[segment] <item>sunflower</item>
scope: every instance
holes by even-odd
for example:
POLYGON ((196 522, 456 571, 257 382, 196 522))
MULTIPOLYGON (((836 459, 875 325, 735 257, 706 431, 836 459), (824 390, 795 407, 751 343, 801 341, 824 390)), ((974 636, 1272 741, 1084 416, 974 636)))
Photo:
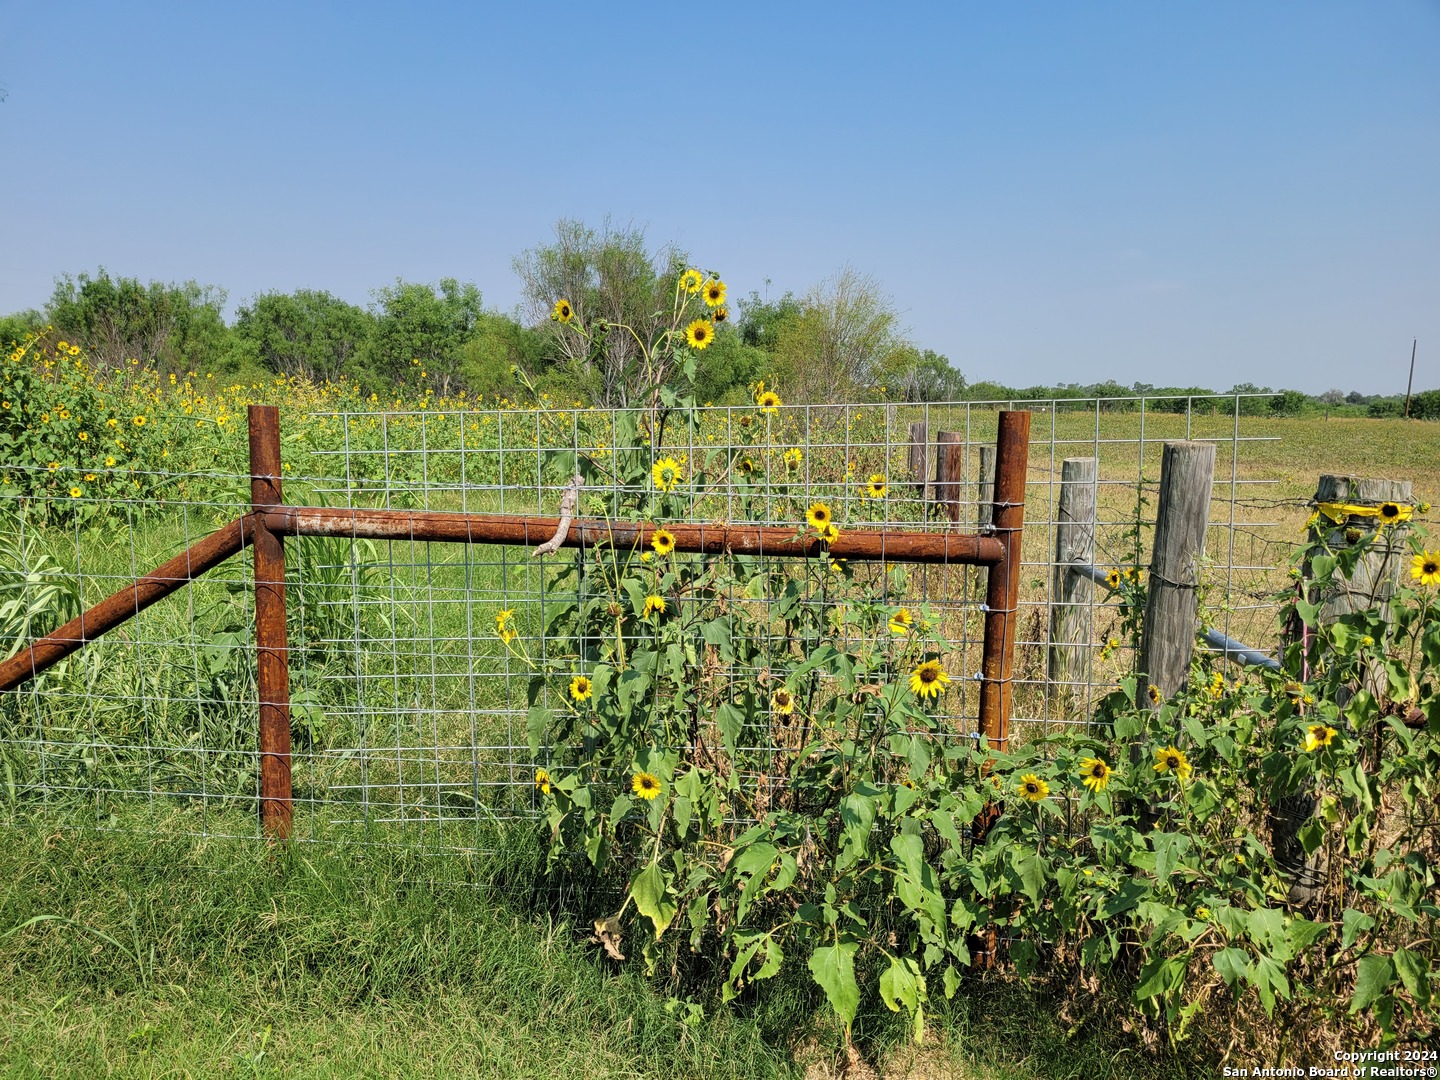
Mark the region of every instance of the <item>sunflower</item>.
POLYGON ((642 799, 649 801, 654 799, 660 794, 661 788, 659 780, 653 775, 647 772, 638 772, 632 778, 632 790, 635 795, 642 799))
POLYGON ((652 534, 651 545, 655 553, 664 556, 670 555, 675 550, 675 538, 671 533, 662 528, 657 530, 652 534))
POLYGON ((69 494, 72 499, 79 499, 83 493, 81 488, 77 486, 69 488, 69 494))
POLYGON ((1049 788, 1047 782, 1032 773, 1026 773, 1021 779, 1017 789, 1019 794, 1028 801, 1035 802, 1041 801, 1049 795, 1049 788))
POLYGON ((665 457, 655 463, 652 469, 652 474, 656 488, 664 493, 673 490, 684 474, 681 466, 673 457, 665 457))
POLYGON ((884 498, 888 490, 887 479, 884 473, 870 474, 868 483, 862 489, 864 494, 873 499, 879 499, 884 498))
POLYGON ((1113 772, 1112 768, 1101 758, 1086 757, 1080 761, 1080 773, 1084 786, 1095 792, 1103 791, 1107 785, 1113 772))
POLYGON ((1416 555, 1412 558, 1411 573, 1412 579, 1419 581, 1421 585, 1432 586, 1440 585, 1440 551, 1427 551, 1416 555))
POLYGON ((707 320, 697 319, 688 325, 685 332, 687 343, 696 350, 702 350, 707 347, 713 335, 713 327, 707 320))
POLYGON ((694 295, 700 291, 704 279, 698 270, 692 268, 685 271, 680 277, 680 286, 687 294, 694 295))
POLYGON ((1378 516, 1383 525, 1392 525, 1408 521, 1413 512, 1413 506, 1391 502, 1385 502, 1379 507, 1378 516))
POLYGON ((552 788, 552 782, 551 777, 547 770, 541 768, 536 770, 534 781, 535 787, 539 789, 542 794, 547 795, 551 794, 552 788))
POLYGON ((718 279, 710 279, 703 285, 703 297, 706 305, 712 308, 718 307, 724 303, 727 289, 725 284, 718 279))
POLYGON ((1323 724, 1308 725, 1303 747, 1306 752, 1312 752, 1321 748, 1330 746, 1337 733, 1336 729, 1323 724))
POLYGON ((822 532, 832 521, 832 513, 830 507, 825 502, 815 502, 810 505, 806 515, 807 523, 817 530, 822 532))
POLYGON ((909 679, 909 687, 912 693, 921 698, 938 697, 950 680, 937 660, 930 660, 923 663, 913 671, 909 679))
POLYGON ((652 614, 663 614, 666 609, 666 603, 664 598, 658 595, 652 594, 645 598, 643 613, 641 618, 647 618, 652 614))
POLYGON ((784 463, 788 471, 798 469, 803 460, 803 454, 801 450, 797 448, 792 448, 786 450, 783 456, 784 463))
POLYGON ((840 534, 840 529, 831 521, 818 531, 818 536, 820 540, 827 544, 833 544, 838 541, 840 534))
POLYGON ((116 459, 112 456, 107 456, 105 461, 105 465, 108 469, 114 467, 116 463, 116 459))
POLYGON ((787 689, 782 687, 775 690, 771 696, 770 701, 771 711, 777 715, 786 716, 793 714, 794 709, 794 699, 792 693, 787 689))
POLYGON ((1119 588, 1121 581, 1121 576, 1119 571, 1115 569, 1111 569, 1106 575, 1105 582, 1110 589, 1115 590, 1119 588))
POLYGON ((591 680, 586 675, 578 675, 570 682, 569 691, 572 699, 576 701, 583 701, 592 698, 593 689, 591 680))
POLYGON ((1149 699, 1152 704, 1157 706, 1161 703, 1162 697, 1161 693, 1158 687, 1152 683, 1147 685, 1147 692, 1149 699))
POLYGON ((148 422, 148 418, 143 415, 137 415, 132 418, 133 425, 137 427, 143 427, 148 422))
POLYGON ((1179 780, 1184 781, 1191 775, 1192 768, 1189 764, 1183 751, 1173 747, 1169 747, 1164 749, 1156 751, 1156 760, 1153 768, 1158 773, 1174 772, 1179 780))
POLYGON ((907 607, 901 607, 889 618, 888 627, 893 634, 904 635, 908 633, 913 623, 913 618, 907 607))
POLYGON ((753 475, 757 470, 755 462, 750 457, 743 457, 736 464, 736 470, 742 475, 753 475))
POLYGON ((562 323, 569 323, 574 318, 574 311, 569 301, 562 298, 555 303, 551 316, 552 320, 562 323))
POLYGON ((760 412, 774 414, 783 403, 778 393, 771 391, 762 391, 757 395, 756 402, 760 412))
POLYGON ((713 311, 711 316, 714 323, 719 324, 727 321, 729 317, 728 308, 724 306, 719 306, 713 311))

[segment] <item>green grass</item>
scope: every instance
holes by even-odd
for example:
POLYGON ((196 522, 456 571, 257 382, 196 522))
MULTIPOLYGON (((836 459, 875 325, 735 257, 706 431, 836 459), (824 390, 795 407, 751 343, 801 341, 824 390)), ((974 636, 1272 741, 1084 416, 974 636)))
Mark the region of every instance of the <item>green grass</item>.
MULTIPOLYGON (((803 967, 796 964, 752 997, 723 1008, 696 988, 707 1014, 687 1024, 664 997, 665 971, 647 980, 634 960, 622 966, 602 959, 552 891, 537 886, 538 848, 532 838, 495 836, 501 853, 420 855, 410 849, 360 845, 348 839, 275 851, 261 842, 189 838, 197 820, 187 810, 164 818, 127 817, 124 830, 103 832, 36 819, 11 822, 0 856, 0 1076, 485 1077, 791 1077, 832 1075, 842 1056, 840 1035, 803 967)), ((1092 1021, 1072 1037, 1044 992, 1006 980, 977 978, 949 1003, 937 1001, 927 1048, 908 1048, 905 1022, 874 1004, 857 1019, 856 1039, 864 1058, 892 1076, 1000 1078, 1182 1076, 1179 1062, 1142 1055, 1121 1031, 1092 1021)))

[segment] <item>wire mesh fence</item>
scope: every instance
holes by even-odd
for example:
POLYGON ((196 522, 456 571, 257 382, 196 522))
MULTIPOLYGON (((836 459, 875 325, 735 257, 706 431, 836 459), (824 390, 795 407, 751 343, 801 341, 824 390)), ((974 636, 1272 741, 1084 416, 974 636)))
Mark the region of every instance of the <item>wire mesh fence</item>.
MULTIPOLYGON (((592 670, 596 642, 574 613, 616 603, 617 559, 646 559, 646 552, 594 547, 534 558, 531 547, 297 535, 286 541, 295 836, 319 841, 344 822, 376 841, 450 848, 479 845, 490 822, 538 814, 535 772, 562 751, 551 731, 534 732, 535 705, 564 715, 571 679, 592 670)), ((586 472, 578 513, 606 519, 638 488, 671 487, 666 522, 803 527, 811 506, 823 502, 843 532, 976 532, 989 517, 981 448, 994 447, 1000 403, 700 409, 678 421, 653 412, 570 409, 285 413, 281 422, 287 504, 497 514, 553 513, 574 471, 586 472), (641 435, 651 452, 643 481, 622 475, 615 449, 641 435), (941 431, 960 470, 938 502, 933 469, 941 431), (926 425, 926 446, 911 446, 914 423, 926 425)), ((1022 741, 1059 725, 1087 723, 1095 700, 1135 663, 1121 630, 1127 586, 1146 567, 1162 443, 1176 438, 1213 441, 1218 449, 1204 579, 1207 622, 1262 650, 1274 639, 1274 591, 1281 583, 1269 478, 1250 468, 1247 397, 1025 401, 1032 414, 1011 731, 1022 741), (1065 457, 1094 457, 1098 467, 1094 550, 1098 584, 1087 616, 1092 660, 1082 681, 1053 681, 1046 671, 1061 468, 1065 457)), ((208 835, 259 834, 254 568, 248 554, 228 561, 16 690, 0 695, 0 761, 9 808, 89 806, 102 826, 125 804, 196 807, 196 830, 208 835)), ((692 745, 715 744, 716 709, 739 698, 765 698, 776 661, 801 666, 792 630, 799 610, 824 608, 841 647, 880 647, 915 623, 940 636, 951 683, 940 710, 955 739, 976 739, 986 571, 973 565, 911 564, 903 558, 842 562, 823 550, 813 557, 726 554, 677 556, 701 566, 740 559, 756 589, 707 589, 702 571, 663 597, 690 641, 642 686, 606 685, 606 693, 693 693, 692 745), (769 640, 738 642, 736 627, 769 640)), ((58 469, 5 482, 0 652, 7 654, 251 509, 243 431, 216 433, 214 460, 103 478, 58 469)), ((786 713, 749 709, 740 736, 763 764, 742 780, 750 796, 737 813, 763 813, 807 735, 786 713)), ((648 632, 637 596, 615 616, 619 636, 648 632)))

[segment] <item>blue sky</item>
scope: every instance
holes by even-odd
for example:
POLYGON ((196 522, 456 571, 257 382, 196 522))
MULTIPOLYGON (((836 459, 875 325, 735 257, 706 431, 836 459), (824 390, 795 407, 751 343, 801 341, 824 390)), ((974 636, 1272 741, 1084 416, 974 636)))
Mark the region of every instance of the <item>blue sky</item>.
POLYGON ((512 256, 547 239, 560 216, 641 226, 656 247, 672 241, 724 276, 734 293, 804 291, 847 264, 875 277, 892 297, 916 343, 945 353, 968 377, 1019 384, 1102 381, 1403 391, 1412 337, 1419 337, 1418 388, 1440 385, 1440 2, 1288 3, 746 4, 181 4, 0 0, 0 133, 9 161, 0 175, 0 312, 43 305, 58 274, 92 271, 223 286, 233 306, 262 291, 320 287, 359 303, 393 279, 475 281, 491 307, 510 310, 520 297, 512 256))

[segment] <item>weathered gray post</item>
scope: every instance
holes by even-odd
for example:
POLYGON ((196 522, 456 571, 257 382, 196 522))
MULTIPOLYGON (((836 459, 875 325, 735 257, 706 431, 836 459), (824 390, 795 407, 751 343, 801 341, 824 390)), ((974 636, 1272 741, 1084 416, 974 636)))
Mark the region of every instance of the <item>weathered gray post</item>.
POLYGON ((1197 631, 1198 587, 1215 470, 1216 450, 1214 443, 1190 442, 1166 442, 1163 447, 1159 499, 1139 660, 1143 691, 1153 685, 1165 699, 1177 692, 1187 679, 1197 631))
POLYGON ((1091 664, 1092 616, 1095 585, 1088 575, 1076 572, 1072 567, 1092 565, 1094 555, 1097 491, 1097 462, 1095 458, 1068 458, 1063 461, 1057 516, 1052 574, 1048 666, 1048 678, 1053 692, 1072 694, 1077 686, 1088 684, 1091 664))
POLYGON ((980 449, 979 476, 977 507, 977 523, 979 530, 983 531, 992 525, 994 510, 994 495, 996 472, 996 451, 994 447, 981 445, 980 449))
POLYGON ((928 461, 928 433, 926 421, 914 421, 910 425, 909 468, 914 481, 917 494, 923 503, 925 499, 929 474, 928 461))
POLYGON ((960 519, 962 495, 961 484, 965 469, 965 445, 963 433, 941 431, 937 433, 934 499, 943 506, 951 521, 958 523, 960 519))
MULTIPOLYGON (((1385 608, 1400 578, 1401 570, 1410 553, 1401 530, 1389 529, 1376 534, 1348 577, 1336 570, 1329 593, 1309 598, 1321 603, 1320 622, 1331 622, 1343 615, 1378 605, 1385 608)), ((1328 859, 1324 845, 1307 856, 1298 837, 1300 828, 1313 815, 1317 804, 1313 787, 1306 787, 1270 805, 1270 820, 1275 860, 1289 883, 1289 900, 1298 906, 1308 906, 1318 899, 1329 877, 1328 859)), ((1410 481, 1367 479, 1327 474, 1320 476, 1314 501, 1321 505, 1378 508, 1388 503, 1407 508, 1413 499, 1410 481)), ((1363 514, 1343 515, 1338 522, 1322 512, 1310 532, 1312 539, 1325 535, 1328 546, 1337 551, 1352 546, 1375 531, 1377 517, 1363 514)), ((1386 680, 1384 671, 1367 672, 1367 679, 1386 680)))

